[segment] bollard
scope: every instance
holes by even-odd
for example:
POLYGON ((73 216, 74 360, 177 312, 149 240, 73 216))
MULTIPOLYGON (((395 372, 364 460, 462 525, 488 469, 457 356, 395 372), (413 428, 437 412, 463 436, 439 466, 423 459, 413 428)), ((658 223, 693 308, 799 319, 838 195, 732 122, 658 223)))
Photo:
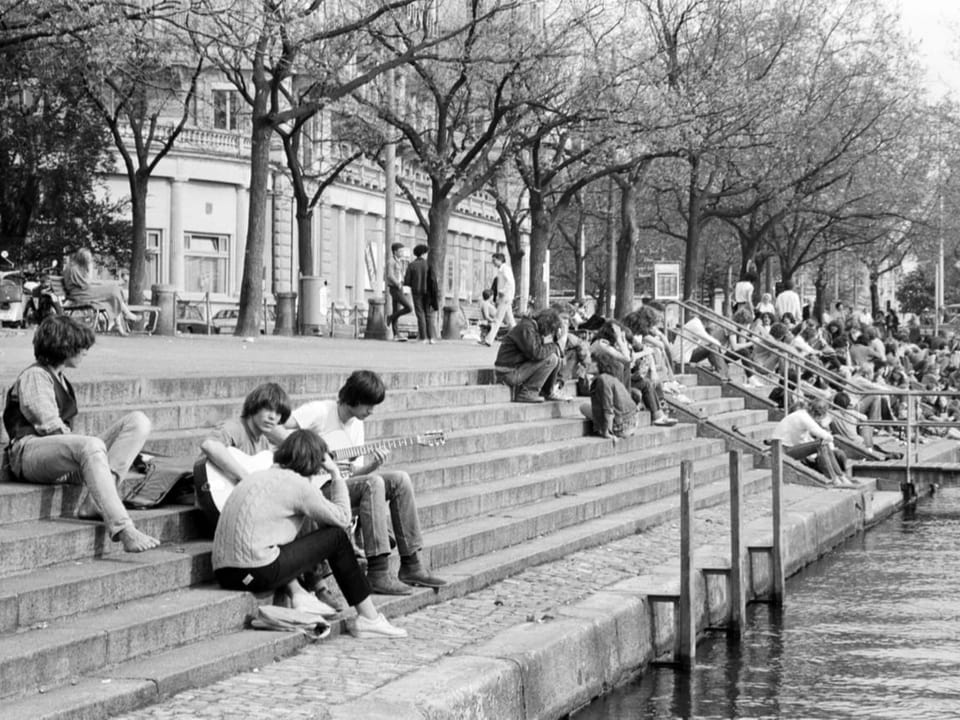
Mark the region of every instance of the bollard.
POLYGON ((160 308, 155 334, 173 337, 176 333, 176 287, 172 285, 158 285, 151 286, 152 299, 151 304, 160 308))
POLYGON ((368 298, 368 309, 366 321, 366 327, 364 335, 364 339, 377 339, 382 340, 387 339, 387 333, 384 310, 385 304, 383 298, 368 298))
POLYGON ((441 337, 446 340, 453 339, 460 339, 460 334, 461 326, 459 314, 459 307, 455 305, 451 306, 448 305, 443 308, 443 323, 441 337))
POLYGON ((275 297, 276 301, 274 335, 289 336, 296 334, 295 319, 295 312, 297 293, 293 292, 276 292, 275 297))

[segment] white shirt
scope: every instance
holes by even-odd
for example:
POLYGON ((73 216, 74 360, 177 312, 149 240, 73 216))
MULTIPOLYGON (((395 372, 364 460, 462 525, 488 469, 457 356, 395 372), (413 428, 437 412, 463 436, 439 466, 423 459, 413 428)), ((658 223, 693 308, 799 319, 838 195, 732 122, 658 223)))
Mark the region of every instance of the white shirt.
POLYGON ((772 438, 780 440, 788 448, 808 442, 815 438, 831 441, 833 437, 831 433, 814 420, 806 410, 799 410, 789 414, 781 420, 773 430, 772 438))
POLYGON ((802 317, 802 308, 799 296, 794 290, 783 290, 777 297, 775 301, 775 306, 778 317, 782 318, 784 314, 789 312, 792 315, 794 322, 799 322, 802 317))
POLYGON ((515 294, 515 282, 512 270, 508 263, 504 262, 498 269, 497 274, 497 291, 498 295, 502 295, 504 299, 512 301, 515 294))
MULTIPOLYGON (((326 442, 330 451, 362 446, 365 442, 364 424, 361 420, 352 417, 345 423, 341 423, 338 412, 338 402, 332 399, 309 402, 292 411, 292 416, 299 427, 316 433, 326 442)), ((357 460, 363 460, 361 455, 357 460)))

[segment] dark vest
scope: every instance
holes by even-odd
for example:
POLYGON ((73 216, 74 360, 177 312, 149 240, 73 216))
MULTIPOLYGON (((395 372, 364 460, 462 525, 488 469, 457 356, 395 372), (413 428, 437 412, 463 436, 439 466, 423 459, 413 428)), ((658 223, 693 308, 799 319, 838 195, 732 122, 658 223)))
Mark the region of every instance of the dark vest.
MULTIPOLYGON (((15 392, 19 385, 19 380, 8 389, 2 418, 4 427, 10 439, 11 443, 24 437, 38 434, 34 427, 21 412, 19 396, 15 392)), ((49 367, 37 365, 49 373, 53 380, 56 402, 60 418, 70 428, 72 420, 78 413, 78 408, 74 391, 68 380, 63 376, 63 383, 49 367)))

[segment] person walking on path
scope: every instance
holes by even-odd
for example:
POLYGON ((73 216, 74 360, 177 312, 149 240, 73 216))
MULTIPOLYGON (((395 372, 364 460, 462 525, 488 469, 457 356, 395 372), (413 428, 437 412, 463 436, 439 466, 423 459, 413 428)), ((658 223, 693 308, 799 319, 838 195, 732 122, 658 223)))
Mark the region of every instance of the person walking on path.
POLYGON ((497 290, 496 305, 497 310, 488 335, 480 340, 480 344, 491 346, 501 326, 505 324, 511 330, 516 324, 512 309, 515 293, 515 281, 512 270, 507 262, 504 253, 493 253, 492 261, 497 271, 495 282, 497 290))
POLYGON ((83 519, 102 518, 111 540, 121 542, 126 552, 141 552, 157 547, 159 540, 136 529, 122 501, 117 487, 143 447, 151 428, 150 420, 140 410, 128 413, 98 437, 73 434, 71 424, 78 412, 77 400, 72 386, 63 373, 65 368, 77 368, 96 340, 93 331, 67 316, 52 316, 44 319, 35 332, 33 340, 35 363, 24 370, 8 391, 3 413, 3 424, 11 442, 6 451, 11 473, 22 482, 45 484, 82 482, 84 488, 77 510, 77 517, 83 519))
POLYGON ((218 583, 226 589, 260 592, 274 590, 295 583, 298 576, 326 560, 347 602, 357 610, 356 635, 362 637, 406 638, 406 631, 393 625, 378 611, 370 597, 371 589, 359 567, 347 532, 352 520, 348 489, 323 441, 312 432, 301 430, 291 433, 274 453, 275 465, 269 469, 250 474, 228 497, 216 529, 212 552, 212 564, 218 583), (330 500, 310 480, 322 471, 329 472, 330 500))
POLYGON ((435 313, 439 306, 438 289, 435 275, 429 267, 427 256, 430 248, 425 244, 418 244, 414 249, 415 260, 408 266, 402 283, 410 287, 413 300, 413 305, 418 325, 418 337, 421 342, 433 344, 436 342, 435 313))
POLYGON ((398 333, 398 319, 414 310, 403 292, 404 278, 405 273, 403 267, 404 261, 402 255, 404 248, 402 243, 397 242, 391 245, 391 256, 387 263, 386 270, 386 279, 388 291, 392 301, 392 311, 387 321, 391 328, 395 340, 403 340, 398 333))

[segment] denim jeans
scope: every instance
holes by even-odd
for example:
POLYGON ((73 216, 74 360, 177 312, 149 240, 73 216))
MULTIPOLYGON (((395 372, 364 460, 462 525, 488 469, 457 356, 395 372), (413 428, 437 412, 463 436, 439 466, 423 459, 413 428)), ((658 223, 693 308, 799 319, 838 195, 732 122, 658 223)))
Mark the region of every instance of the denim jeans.
POLYGON ((436 338, 434 313, 429 307, 426 295, 413 294, 413 300, 414 310, 418 326, 418 339, 423 340, 436 338))
POLYGON ((80 501, 81 508, 89 495, 102 515, 110 536, 114 538, 133 523, 119 495, 118 482, 127 472, 146 441, 151 428, 150 420, 142 412, 136 411, 128 414, 98 437, 70 434, 25 437, 14 444, 11 454, 11 470, 24 482, 44 484, 69 483, 82 483, 84 487, 80 501))
POLYGON ((550 355, 540 361, 529 361, 515 368, 496 367, 496 380, 516 389, 524 389, 529 392, 549 394, 554 389, 559 368, 559 359, 557 355, 550 355))
POLYGON ((513 297, 500 296, 497 301, 496 314, 486 337, 486 341, 491 344, 494 342, 501 326, 506 323, 508 329, 514 327, 516 324, 512 309, 513 297))
POLYGON ((411 556, 422 548, 422 537, 412 483, 408 474, 402 471, 380 471, 371 474, 351 477, 346 480, 353 510, 358 515, 363 537, 364 552, 368 558, 390 553, 390 524, 401 557, 411 556))
POLYGON ((387 322, 391 327, 392 331, 396 337, 398 329, 398 318, 413 311, 410 301, 408 301, 401 288, 390 286, 389 291, 392 302, 392 314, 387 318, 387 322))

